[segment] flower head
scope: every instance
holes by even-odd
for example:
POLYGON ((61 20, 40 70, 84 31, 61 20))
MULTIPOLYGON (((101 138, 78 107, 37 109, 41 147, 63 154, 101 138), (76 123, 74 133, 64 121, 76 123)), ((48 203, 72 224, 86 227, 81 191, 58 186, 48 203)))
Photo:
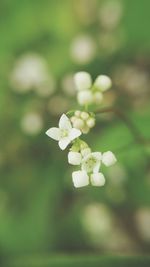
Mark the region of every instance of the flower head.
POLYGON ((60 119, 59 122, 59 128, 53 127, 47 130, 46 133, 48 136, 57 141, 59 141, 59 147, 63 150, 75 139, 81 135, 81 131, 79 129, 73 128, 69 119, 65 114, 63 114, 60 119))

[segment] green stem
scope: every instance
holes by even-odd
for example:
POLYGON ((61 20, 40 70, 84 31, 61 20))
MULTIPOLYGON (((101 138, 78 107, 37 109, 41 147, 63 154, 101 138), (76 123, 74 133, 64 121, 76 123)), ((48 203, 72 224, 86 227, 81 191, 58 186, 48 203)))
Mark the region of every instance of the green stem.
POLYGON ((118 118, 122 120, 127 127, 129 129, 133 136, 136 141, 137 142, 141 144, 148 144, 150 140, 148 140, 143 137, 141 133, 130 118, 123 112, 119 109, 115 107, 107 107, 105 108, 100 109, 96 111, 95 110, 95 114, 107 113, 110 112, 115 114, 118 118))

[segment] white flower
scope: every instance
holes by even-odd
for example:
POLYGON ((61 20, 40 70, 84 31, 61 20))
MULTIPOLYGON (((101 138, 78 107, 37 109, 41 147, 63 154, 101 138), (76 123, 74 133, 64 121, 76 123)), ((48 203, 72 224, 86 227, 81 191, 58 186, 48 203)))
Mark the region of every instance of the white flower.
POLYGON ((87 186, 89 183, 89 177, 86 172, 87 171, 81 170, 83 171, 79 170, 81 171, 76 171, 72 173, 72 177, 73 183, 76 188, 87 186))
POLYGON ((103 153, 102 157, 102 161, 104 165, 109 166, 110 166, 116 163, 117 160, 115 156, 111 151, 106 151, 108 152, 103 153))
POLYGON ((81 135, 81 131, 79 129, 73 128, 72 127, 71 123, 68 117, 64 114, 63 114, 60 119, 59 122, 59 128, 53 127, 46 131, 46 134, 53 139, 57 141, 59 141, 59 147, 63 150, 68 146, 71 141, 75 139, 81 135))
POLYGON ((103 186, 105 183, 105 179, 103 174, 101 173, 93 173, 92 175, 91 173, 90 179, 91 177, 91 182, 93 186, 103 186))
POLYGON ((91 104, 93 100, 93 95, 91 91, 89 90, 86 90, 78 92, 77 97, 78 103, 82 106, 91 104))
POLYGON ((111 80, 108 76, 104 75, 99 75, 96 79, 94 85, 97 89, 103 92, 109 89, 110 89, 111 85, 112 85, 112 81, 111 80))
POLYGON ((81 154, 79 152, 75 152, 71 151, 68 153, 68 162, 73 165, 79 165, 81 162, 81 154))
POLYGON ((90 89, 90 88, 92 84, 92 82, 90 74, 86 72, 82 71, 83 72, 79 72, 74 75, 74 80, 76 87, 78 91, 83 90, 85 90, 90 89))
POLYGON ((81 169, 86 171, 88 173, 98 173, 101 163, 102 154, 99 152, 92 152, 94 153, 90 153, 85 156, 82 160, 81 167, 81 169))

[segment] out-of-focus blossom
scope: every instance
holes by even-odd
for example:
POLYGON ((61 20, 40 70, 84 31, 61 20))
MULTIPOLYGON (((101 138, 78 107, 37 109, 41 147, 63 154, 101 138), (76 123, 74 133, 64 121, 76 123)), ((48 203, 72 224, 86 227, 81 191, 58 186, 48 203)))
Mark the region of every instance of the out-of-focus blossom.
POLYGON ((82 24, 89 25, 96 21, 97 17, 96 15, 97 13, 98 5, 98 1, 96 0, 74 0, 74 9, 77 15, 78 19, 82 24))
POLYGON ((109 251, 125 252, 129 252, 132 247, 132 251, 133 250, 137 247, 136 246, 132 241, 129 236, 119 225, 116 218, 114 216, 111 211, 106 205, 98 203, 93 203, 93 204, 86 206, 82 213, 82 215, 81 220, 86 232, 89 237, 89 242, 97 248, 103 249, 109 251))
POLYGON ((135 221, 137 230, 140 236, 144 241, 149 242, 150 242, 150 208, 147 207, 143 208, 145 207, 138 209, 135 214, 135 221))
POLYGON ((114 33, 108 32, 101 32, 99 36, 99 52, 102 57, 105 56, 107 56, 115 53, 124 45, 125 41, 125 35, 123 31, 122 30, 114 33))
POLYGON ((121 20, 123 13, 123 8, 122 1, 120 0, 106 0, 101 4, 99 12, 99 17, 100 23, 103 28, 107 30, 114 30, 119 24, 121 20))
POLYGON ((74 82, 73 75, 72 73, 69 73, 67 74, 62 78, 61 85, 63 92, 67 95, 73 97, 71 96, 75 96, 75 86, 74 82))
POLYGON ((86 64, 92 61, 95 56, 97 48, 96 47, 95 41, 93 40, 91 36, 87 35, 80 35, 76 37, 75 37, 72 42, 70 50, 70 53, 71 57, 75 63, 80 64, 86 64))
POLYGON ((40 114, 39 114, 35 112, 31 112, 26 114, 25 114, 21 121, 21 127, 24 132, 29 135, 35 135, 40 133, 43 127, 43 120, 40 114))
POLYGON ((61 114, 66 111, 70 108, 70 104, 68 100, 64 97, 59 95, 54 95, 56 96, 52 96, 49 101, 48 103, 48 107, 47 107, 49 112, 53 115, 56 116, 61 114))
POLYGON ((50 73, 49 73, 47 64, 45 60, 40 55, 36 54, 26 54, 21 57, 17 60, 13 70, 12 69, 11 77, 10 77, 13 90, 20 93, 24 93, 30 91, 31 89, 35 89, 37 93, 38 94, 43 97, 50 95, 55 90, 54 81, 50 73))
POLYGON ((132 96, 140 96, 144 94, 149 91, 149 81, 150 81, 148 73, 143 70, 139 69, 137 66, 131 65, 124 65, 122 66, 118 66, 114 73, 114 80, 117 86, 121 89, 123 88, 124 90, 132 96))

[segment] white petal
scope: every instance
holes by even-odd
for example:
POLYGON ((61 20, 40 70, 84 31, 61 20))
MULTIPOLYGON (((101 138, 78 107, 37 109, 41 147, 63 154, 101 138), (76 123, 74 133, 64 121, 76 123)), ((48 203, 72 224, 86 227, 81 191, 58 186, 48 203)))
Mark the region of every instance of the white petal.
POLYGON ((81 161, 81 154, 78 152, 72 152, 72 151, 68 153, 68 162, 73 165, 80 165, 81 161))
POLYGON ((101 173, 93 173, 95 174, 91 174, 91 182, 93 186, 103 186, 105 183, 105 179, 103 174, 101 173))
POLYGON ((98 173, 99 169, 100 169, 101 163, 100 161, 97 161, 94 166, 93 169, 93 173, 98 173))
POLYGON ((46 131, 46 135, 47 135, 53 139, 59 141, 61 136, 61 130, 59 128, 53 127, 51 128, 46 131))
POLYGON ((111 151, 106 151, 108 152, 103 153, 102 157, 102 161, 104 165, 109 166, 110 166, 116 163, 117 160, 115 156, 111 151))
POLYGON ((65 138, 60 139, 59 143, 59 147, 63 150, 69 145, 70 141, 71 140, 67 137, 63 137, 65 138))
POLYGON ((69 137, 71 141, 75 139, 81 135, 81 131, 79 129, 73 128, 69 131, 69 137))
POLYGON ((85 171, 76 171, 72 173, 72 177, 73 183, 76 188, 87 186, 89 183, 89 177, 85 171))
POLYGON ((83 157, 84 157, 91 153, 91 149, 89 148, 85 148, 81 150, 81 153, 83 157))
POLYGON ((59 128, 62 129, 70 130, 72 128, 71 123, 68 117, 64 114, 60 117, 59 124, 59 128))
POLYGON ((90 74, 86 72, 82 71, 83 72, 79 72, 74 75, 74 79, 77 90, 85 90, 90 89, 90 88, 92 84, 92 82, 90 74))
POLYGON ((102 159, 102 156, 101 152, 94 152, 92 153, 91 153, 93 157, 99 161, 102 159))

